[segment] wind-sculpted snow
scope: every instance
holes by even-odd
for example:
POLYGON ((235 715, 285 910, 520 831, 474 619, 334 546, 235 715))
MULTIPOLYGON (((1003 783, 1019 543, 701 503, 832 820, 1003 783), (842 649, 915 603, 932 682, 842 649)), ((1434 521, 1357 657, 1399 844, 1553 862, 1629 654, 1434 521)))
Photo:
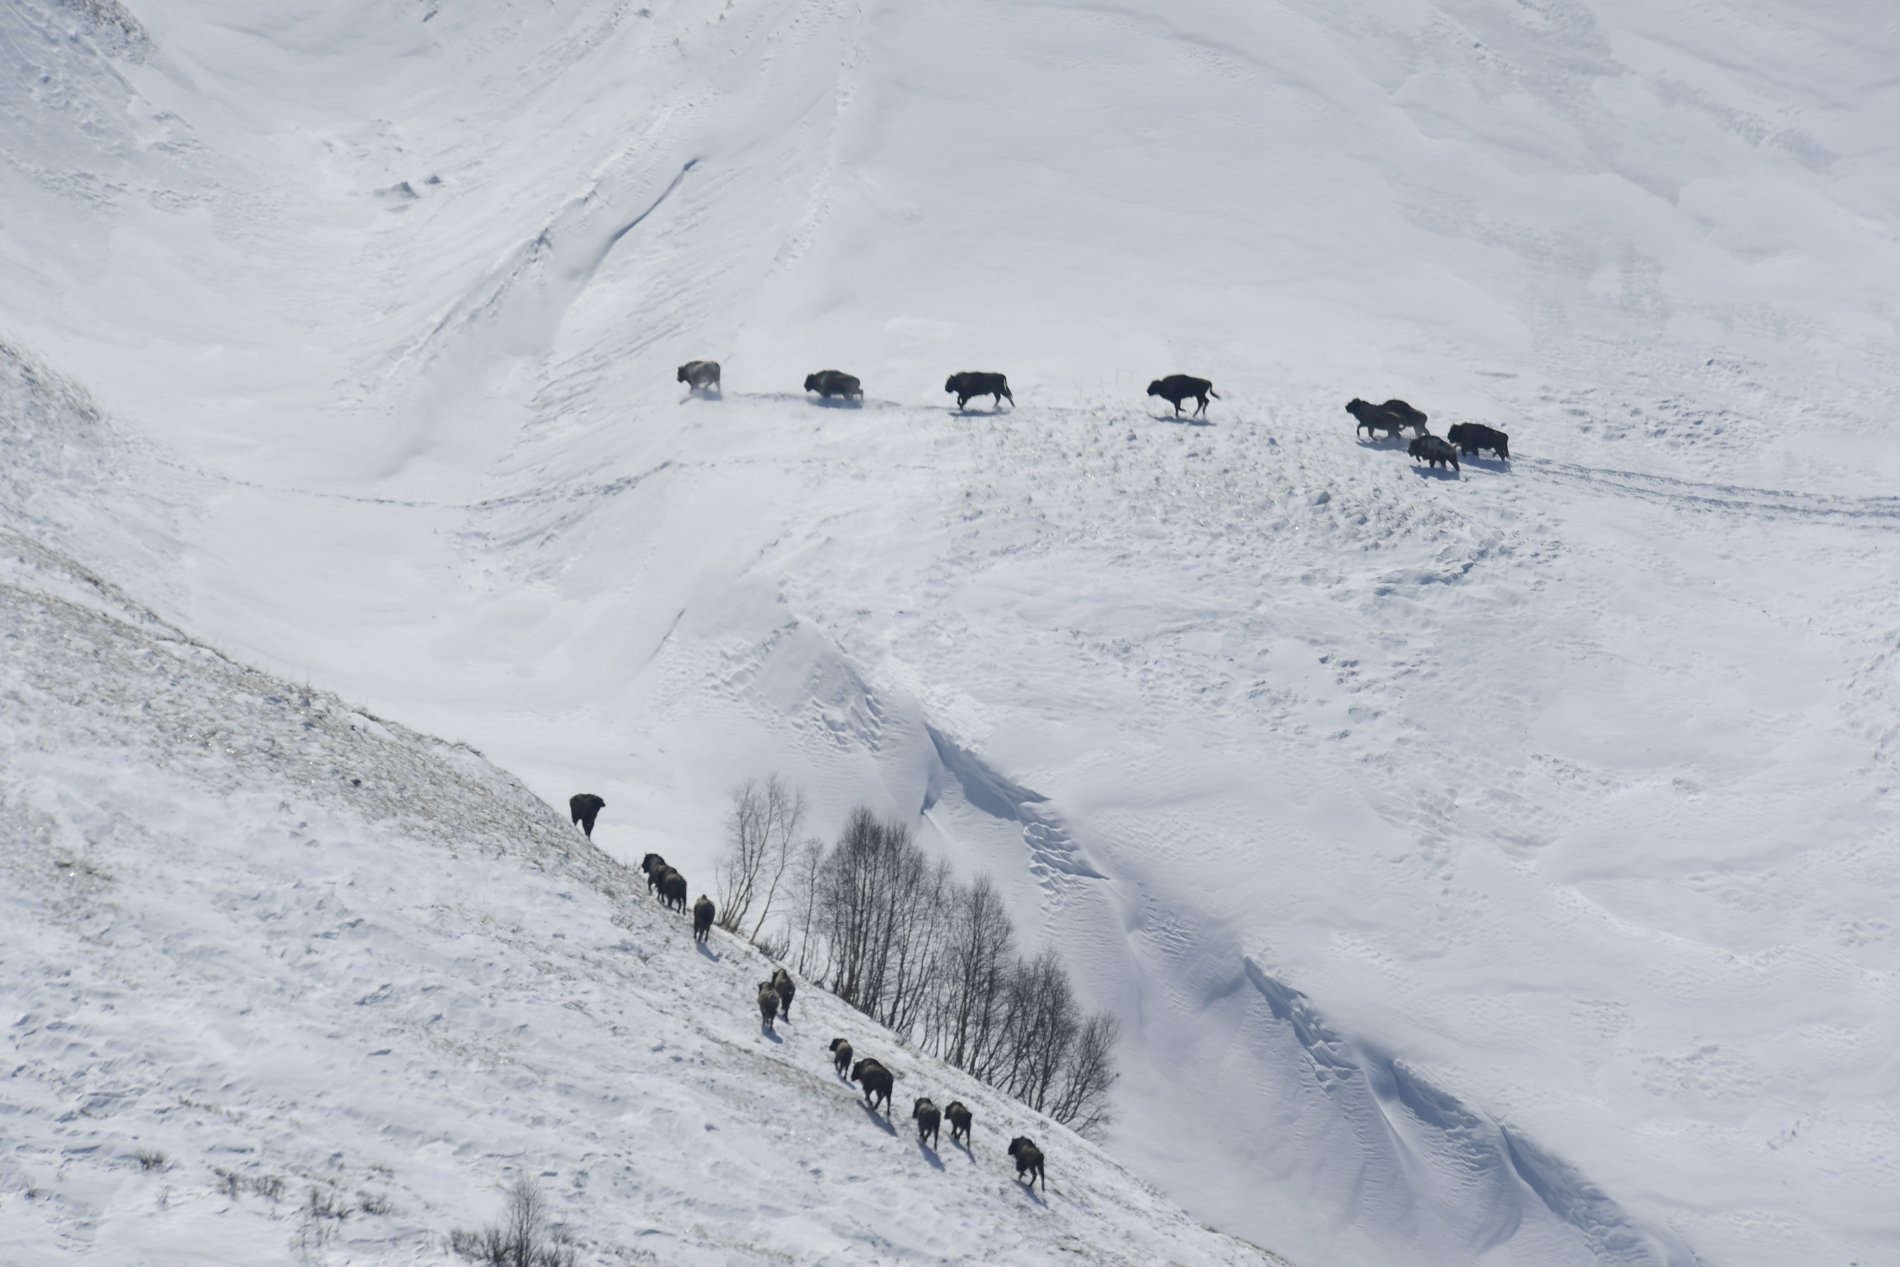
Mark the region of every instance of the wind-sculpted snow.
POLYGON ((492 1220, 504 1177, 536 1177, 585 1262, 826 1262, 1275 1264, 1282 1260, 1195 1224, 1068 1132, 911 1052, 818 990, 801 991, 797 1019, 761 1032, 746 988, 770 969, 748 946, 720 936, 696 952, 685 920, 661 915, 634 874, 595 850, 557 814, 469 749, 423 737, 325 694, 247 669, 196 643, 50 550, 7 534, 0 611, 9 651, 0 671, 0 955, 9 1065, 0 1123, 0 1259, 10 1262, 410 1262, 439 1259, 448 1230, 492 1220), (965 1101, 977 1116, 970 1147, 922 1148, 904 1120, 866 1113, 853 1086, 831 1077, 825 1043, 840 1032, 899 1072, 901 1091, 965 1101), (1018 1189, 1001 1145, 1014 1132, 1034 1134, 1050 1156, 1048 1195, 1018 1189))
POLYGON ((115 585, 223 650, 486 752, 551 804, 585 787, 607 798, 597 842, 621 861, 653 849, 706 877, 732 785, 777 770, 808 793, 820 834, 858 805, 916 820, 925 847, 996 877, 1025 944, 1057 943, 1087 1001, 1124 1021, 1114 1148, 1201 1217, 1318 1266, 1692 1262, 1777 1267, 1895 1259, 1896 812, 1900 610, 1893 584, 1897 394, 1893 23, 1874 1, 1674 8, 1634 0, 865 4, 833 0, 570 0, 534 5, 27 0, 0 13, 0 311, 4 523, 89 569, 62 596, 115 585), (1506 430, 1514 457, 1432 472, 1352 430, 1355 395, 1506 430), (966 368, 1008 372, 1016 406, 958 414, 940 384, 966 368), (1191 425, 1142 393, 1173 372, 1210 377, 1220 397, 1191 425), (823 367, 860 376, 867 400, 825 405, 798 387, 823 367), (723 399, 689 397, 673 367, 706 356, 724 365, 723 399), (1306 1001, 1279 1016, 1246 963, 1306 1001), (1344 1063, 1323 1080, 1295 1012, 1344 1063))

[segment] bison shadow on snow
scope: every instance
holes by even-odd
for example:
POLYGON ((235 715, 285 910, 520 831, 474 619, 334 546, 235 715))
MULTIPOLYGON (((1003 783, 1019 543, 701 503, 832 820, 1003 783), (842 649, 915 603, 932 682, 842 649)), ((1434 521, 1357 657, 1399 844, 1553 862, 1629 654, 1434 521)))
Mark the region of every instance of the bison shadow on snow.
POLYGON ((695 941, 695 945, 699 953, 713 962, 722 962, 722 957, 718 954, 710 949, 709 945, 705 942, 695 941))
POLYGON ((920 1153, 933 1168, 940 1172, 945 1170, 944 1163, 936 1151, 921 1139, 916 1142, 920 1153))
POLYGON ((1213 420, 1203 415, 1195 415, 1189 414, 1177 415, 1171 414, 1167 415, 1151 414, 1151 418, 1154 422, 1193 427, 1213 427, 1217 425, 1213 420))
POLYGON ((761 1021, 760 1030, 761 1034, 776 1044, 783 1044, 784 1038, 776 1032, 771 1023, 761 1021))
POLYGON ((888 1104, 883 1114, 873 1108, 863 1099, 856 1099, 856 1103, 868 1118, 879 1126, 887 1133, 893 1136, 897 1133, 894 1125, 889 1119, 889 1113, 888 1104))
POLYGON ((1460 480, 1460 471, 1456 469, 1433 467, 1421 463, 1412 465, 1412 472, 1421 478, 1455 481, 1460 480))

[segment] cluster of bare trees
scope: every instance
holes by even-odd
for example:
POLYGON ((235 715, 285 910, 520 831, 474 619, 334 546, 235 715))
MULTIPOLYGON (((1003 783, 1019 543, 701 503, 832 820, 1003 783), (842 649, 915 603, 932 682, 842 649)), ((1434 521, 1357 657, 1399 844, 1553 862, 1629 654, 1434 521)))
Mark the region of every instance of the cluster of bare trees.
POLYGON ((985 874, 965 885, 918 847, 905 823, 882 821, 862 806, 851 814, 834 844, 802 836, 805 800, 775 775, 764 783, 749 782, 735 791, 719 878, 725 927, 738 932, 750 920, 752 938, 776 958, 794 961, 801 977, 834 993, 900 1036, 1084 1133, 1107 1122, 1118 1023, 1107 1013, 1084 1014, 1056 950, 1023 956, 999 891, 985 874), (777 903, 781 917, 760 940, 777 903))

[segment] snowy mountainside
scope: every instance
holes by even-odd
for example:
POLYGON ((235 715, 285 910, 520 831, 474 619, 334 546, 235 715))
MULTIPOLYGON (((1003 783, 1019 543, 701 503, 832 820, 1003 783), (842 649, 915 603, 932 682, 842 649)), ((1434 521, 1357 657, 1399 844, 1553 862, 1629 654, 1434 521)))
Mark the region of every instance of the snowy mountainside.
POLYGON ((48 539, 215 645, 484 750, 550 802, 586 786, 608 797, 600 843, 623 860, 655 847, 703 875, 731 783, 776 768, 810 791, 821 826, 860 801, 921 820, 931 847, 1003 881, 1020 927, 1060 943, 1092 999, 1126 1020, 1118 1152, 1202 1217, 1313 1264, 1851 1263, 1894 1256, 1895 826, 1890 791, 1900 712, 1893 560, 1895 191, 1892 23, 1873 3, 1665 8, 1626 1, 903 5, 792 0, 430 5, 152 0, 126 8, 32 0, 1 13, 0 332, 98 399, 106 486, 38 439, 6 479, 48 539), (1517 460, 1435 477, 1350 434, 1349 396, 1405 395, 1444 423, 1478 417, 1510 430, 1517 460), (1222 396, 1204 427, 1158 417, 1141 385, 1170 369, 1210 374, 1222 396), (951 417, 938 387, 953 368, 1008 370, 1018 409, 951 417), (865 378, 864 409, 817 408, 796 387, 832 364, 865 378), (727 365, 723 400, 683 399, 672 366, 708 354, 727 365))
POLYGON ((8 846, 0 856, 0 1005, 11 1055, 0 1110, 0 1262, 440 1263, 447 1231, 493 1221, 503 1177, 534 1176, 587 1263, 853 1262, 1274 1264, 1284 1261, 1197 1224, 1077 1137, 894 1042, 834 999, 807 989, 774 1034, 761 1032, 750 989, 770 968, 750 947, 719 934, 700 952, 684 917, 662 913, 637 876, 595 850, 553 810, 469 749, 420 736, 318 692, 240 666, 185 636, 59 553, 8 530, 0 614, 9 653, 0 669, 0 819, 8 846), (901 1114, 888 1126, 832 1075, 825 1044, 840 1033, 899 1072, 898 1097, 962 1098, 976 1114, 972 1146, 921 1147, 901 1114), (1014 1131, 1034 1135, 1048 1154, 1048 1195, 1018 1189, 1002 1144, 1014 1131))

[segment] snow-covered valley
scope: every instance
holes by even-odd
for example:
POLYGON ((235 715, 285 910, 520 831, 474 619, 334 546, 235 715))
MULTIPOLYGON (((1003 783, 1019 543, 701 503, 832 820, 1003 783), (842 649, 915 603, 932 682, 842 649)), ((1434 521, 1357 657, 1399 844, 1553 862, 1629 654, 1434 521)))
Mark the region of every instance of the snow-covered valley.
MULTIPOLYGON (((549 804, 589 788, 609 801, 596 840, 621 861, 661 848, 704 887, 730 785, 778 769, 806 791, 825 831, 857 802, 918 821, 928 847, 1003 884, 1021 932, 1059 944, 1089 998, 1124 1018, 1120 1119, 1103 1146, 1200 1218, 1312 1267, 1391 1263, 1869 1265, 1900 1254, 1895 754, 1900 717, 1893 285, 1900 280, 1892 25, 1873 3, 1658 11, 1632 2, 904 6, 878 3, 112 4, 29 0, 0 14, 0 352, 5 518, 37 596, 79 565, 235 660, 481 751, 549 804), (1503 427, 1516 457, 1437 476, 1351 431, 1355 394, 1503 427), (1178 424, 1140 388, 1175 369, 1216 380, 1207 426, 1178 424), (956 414, 938 386, 957 368, 1006 369, 1018 405, 956 414), (796 388, 830 364, 864 377, 863 408, 824 408, 796 388), (724 362, 724 397, 688 399, 672 367, 699 355, 724 362)), ((243 937, 151 929, 206 872, 232 929, 282 910, 295 937, 343 952, 337 876, 387 891, 365 920, 398 940, 263 971, 260 992, 354 1000, 409 975, 494 999, 536 1084, 511 1086, 568 1193, 590 1150, 681 1148, 664 1122, 606 1128, 604 1082, 653 1087, 677 1054, 609 1053, 605 1034, 703 1021, 687 1054, 731 1078, 771 1052, 697 1002, 724 970, 622 989, 663 935, 607 899, 615 883, 512 784, 477 781, 525 825, 476 827, 443 798, 382 867, 384 813, 341 793, 290 792, 264 754, 144 781, 131 772, 217 716, 173 702, 93 756, 95 694, 145 690, 54 666, 108 637, 51 632, 10 607, 8 809, 25 922, 8 917, 7 963, 53 961, 83 853, 151 901, 121 918, 142 933, 56 999, 8 968, 10 1036, 48 1069, 46 1027, 165 945, 236 948, 243 937), (545 961, 629 1009, 556 1058, 545 1031, 572 1020, 531 979, 545 961), (435 920, 533 930, 477 973, 435 920), (484 897, 424 920, 431 891, 484 897)), ((1089 1246, 1134 1262, 1177 1225, 1101 1169, 1089 1246)), ((319 1146, 289 1143, 325 1078, 247 1082, 275 1165, 316 1176, 319 1146)), ((845 1238, 841 1199, 786 1253, 1007 1262, 992 1245, 845 1238)), ((490 1146, 470 1127, 396 1203, 455 1210, 490 1146)), ((423 1096, 428 1060, 407 1054, 384 1104, 334 1099, 324 1117, 488 1103, 493 1088, 423 1096)), ((215 1082, 238 1042, 211 1016, 139 1056, 215 1082)), ((290 1053, 343 1024, 314 1001, 293 1023, 248 1022, 243 1041, 290 1053)), ((105 1166, 9 1180, 8 1222, 30 1188, 87 1209, 105 1166)), ((660 1262, 721 1251, 684 1228, 737 1217, 704 1203, 666 1228, 660 1262)), ((422 1144, 358 1126, 352 1149, 395 1172, 422 1144)), ((365 1051, 317 1045, 335 1084, 375 1087, 365 1051)), ((153 1179, 136 1176, 119 1217, 164 1231, 153 1179)), ((20 1252, 79 1254, 74 1225, 49 1215, 20 1252)), ((669 1154, 603 1181, 650 1204, 669 1154)), ((290 705, 250 703, 222 724, 241 738, 290 705)), ((74 1106, 50 1092, 13 1112, 41 1123, 74 1106)), ((889 1202, 941 1203, 912 1179, 887 1178, 889 1202)), ((586 1229, 600 1246, 640 1247, 626 1222, 586 1229)), ((766 1187, 764 1153, 720 1154, 766 1187)), ((249 1225, 281 1252, 284 1215, 249 1225)), ((1205 1239, 1182 1262, 1240 1252, 1205 1239)))

